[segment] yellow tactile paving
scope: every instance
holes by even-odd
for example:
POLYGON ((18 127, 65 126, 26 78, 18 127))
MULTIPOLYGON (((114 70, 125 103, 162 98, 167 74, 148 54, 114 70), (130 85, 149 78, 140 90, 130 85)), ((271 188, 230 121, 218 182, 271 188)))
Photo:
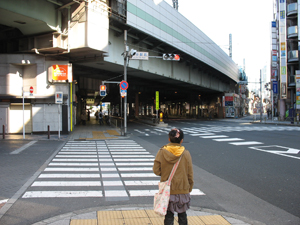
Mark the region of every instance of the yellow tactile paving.
POLYGON ((209 215, 207 216, 199 216, 199 218, 203 221, 205 225, 217 225, 215 224, 222 225, 229 225, 231 224, 220 215, 209 215))
POLYGON ((110 135, 120 135, 118 131, 114 130, 107 130, 107 133, 110 135))
POLYGON ((144 211, 146 210, 130 210, 126 211, 122 211, 122 212, 124 219, 133 218, 147 218, 148 216, 146 212, 144 211))
MULTIPOLYGON (((70 225, 159 225, 163 224, 164 220, 164 216, 160 216, 156 214, 153 210, 121 210, 117 211, 97 211, 97 219, 89 219, 91 220, 81 219, 71 220, 70 225)), ((189 225, 232 225, 220 215, 207 215, 205 216, 188 216, 188 221, 189 225)), ((178 217, 174 217, 174 225, 178 225, 178 217)))
POLYGON ((74 220, 71 220, 70 225, 97 225, 97 220, 95 219, 78 219, 74 220))
POLYGON ((164 217, 159 217, 161 218, 155 217, 151 218, 150 219, 150 220, 152 224, 153 225, 160 225, 164 224, 164 217))
POLYGON ((124 219, 125 225, 152 225, 152 224, 149 218, 127 218, 129 219, 124 219))
POLYGON ((200 219, 201 217, 199 216, 188 216, 188 224, 191 225, 207 225, 200 219))
POLYGON ((145 211, 150 218, 164 218, 164 217, 159 215, 154 212, 154 210, 145 210, 145 211))
POLYGON ((97 215, 98 220, 99 218, 104 219, 123 219, 123 216, 121 211, 99 211, 98 210, 97 215))

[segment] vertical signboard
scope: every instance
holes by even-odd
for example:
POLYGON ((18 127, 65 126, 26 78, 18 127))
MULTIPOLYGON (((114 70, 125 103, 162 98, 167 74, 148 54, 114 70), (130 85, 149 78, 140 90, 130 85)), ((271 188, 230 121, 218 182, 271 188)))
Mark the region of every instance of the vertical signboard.
POLYGON ((156 91, 156 110, 159 110, 159 91, 156 91))
POLYGON ((280 51, 280 98, 282 99, 286 99, 287 97, 287 57, 286 38, 286 0, 280 0, 279 9, 280 13, 279 24, 279 31, 280 51))
POLYGON ((295 76, 296 80, 296 109, 300 109, 300 70, 296 70, 296 78, 295 76))
POLYGON ((271 66, 271 81, 276 81, 277 79, 278 61, 278 51, 277 34, 277 25, 276 21, 272 21, 271 24, 272 39, 271 50, 271 61, 272 59, 271 66))

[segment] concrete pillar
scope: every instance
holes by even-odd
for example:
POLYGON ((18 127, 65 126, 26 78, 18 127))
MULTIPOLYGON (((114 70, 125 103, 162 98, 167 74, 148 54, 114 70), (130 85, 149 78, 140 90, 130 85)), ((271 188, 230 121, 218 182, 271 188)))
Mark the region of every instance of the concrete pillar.
POLYGON ((135 116, 138 117, 139 115, 139 95, 140 94, 136 93, 135 98, 135 116))

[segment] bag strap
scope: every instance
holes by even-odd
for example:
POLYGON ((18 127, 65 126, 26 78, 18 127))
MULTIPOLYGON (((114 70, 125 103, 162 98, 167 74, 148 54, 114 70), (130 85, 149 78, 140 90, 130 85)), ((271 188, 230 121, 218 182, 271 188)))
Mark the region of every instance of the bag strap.
POLYGON ((170 174, 167 182, 168 184, 169 186, 170 184, 172 179, 175 173, 179 163, 182 157, 183 153, 182 153, 179 159, 174 165, 170 174))

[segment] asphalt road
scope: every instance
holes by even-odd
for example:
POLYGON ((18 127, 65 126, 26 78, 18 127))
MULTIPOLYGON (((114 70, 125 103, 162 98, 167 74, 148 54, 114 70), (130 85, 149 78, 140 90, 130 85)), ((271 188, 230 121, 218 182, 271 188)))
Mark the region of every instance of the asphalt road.
MULTIPOLYGON (((37 141, 24 150, 15 154, 10 154, 23 146, 31 142, 27 141, 1 141, 0 150, 1 163, 0 200, 7 199, 14 200, 7 212, 0 219, 0 224, 11 225, 22 224, 32 224, 41 220, 77 210, 96 207, 106 207, 128 205, 134 206, 153 203, 153 197, 146 193, 158 187, 151 185, 132 186, 129 182, 144 181, 153 181, 156 185, 157 177, 142 177, 152 171, 147 171, 151 166, 146 167, 139 166, 156 155, 159 148, 168 142, 167 134, 171 127, 177 127, 183 129, 185 134, 183 145, 190 151, 193 160, 195 187, 197 193, 203 192, 204 194, 195 194, 192 198, 192 206, 231 213, 251 220, 274 225, 290 225, 300 224, 300 197, 299 192, 300 184, 299 163, 300 157, 299 138, 300 130, 287 126, 283 127, 268 125, 214 121, 181 120, 179 121, 168 121, 169 126, 165 128, 153 127, 143 124, 129 123, 127 138, 118 140, 123 149, 127 146, 132 150, 130 143, 134 143, 139 148, 145 149, 145 153, 138 163, 132 163, 142 171, 130 171, 129 165, 130 159, 122 159, 122 155, 112 155, 113 141, 101 142, 90 141, 85 144, 97 145, 98 151, 104 146, 108 146, 115 163, 117 172, 110 171, 105 174, 104 169, 115 169, 100 162, 100 170, 103 186, 97 187, 90 186, 80 187, 72 187, 72 193, 78 194, 94 192, 100 189, 105 195, 100 197, 35 197, 34 194, 49 194, 53 189, 57 193, 65 193, 66 187, 48 187, 34 184, 56 181, 77 181, 77 178, 61 177, 56 179, 41 177, 50 175, 80 173, 75 171, 63 172, 55 172, 47 171, 53 169, 49 163, 57 163, 63 155, 63 150, 75 145, 80 146, 79 142, 73 143, 66 143, 57 141, 37 141), (103 176, 104 174, 119 175, 121 184, 116 186, 116 178, 103 176), (133 172, 138 177, 131 177, 133 172)), ((86 177, 82 182, 92 182, 99 181, 99 178, 86 177)), ((82 168, 93 168, 93 166, 86 166, 82 168)), ((131 159, 135 159, 135 155, 131 155, 131 159)), ((88 174, 93 172, 81 172, 88 174)), ((86 150, 86 146, 82 149, 86 150)))

